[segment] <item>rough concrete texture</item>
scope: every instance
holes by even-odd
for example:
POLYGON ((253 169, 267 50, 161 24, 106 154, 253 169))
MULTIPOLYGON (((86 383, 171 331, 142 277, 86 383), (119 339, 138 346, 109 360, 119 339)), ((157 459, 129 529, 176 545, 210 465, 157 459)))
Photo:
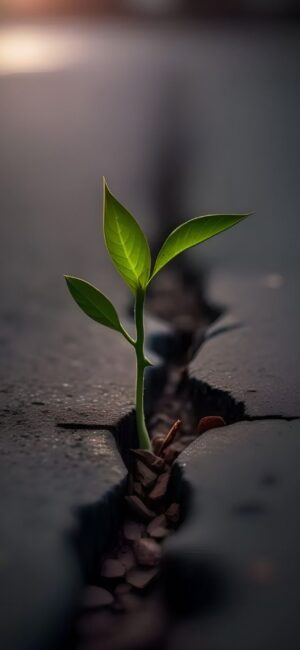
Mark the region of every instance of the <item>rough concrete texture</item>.
POLYGON ((253 417, 275 416, 290 417, 300 416, 300 379, 297 352, 300 346, 298 284, 298 276, 290 273, 284 273, 280 275, 260 274, 233 274, 219 273, 212 276, 208 293, 212 302, 227 307, 224 316, 217 321, 208 333, 208 339, 196 355, 190 366, 191 376, 206 382, 211 386, 229 392, 234 399, 244 402, 246 415, 253 417))
POLYGON ((58 384, 45 392, 41 387, 33 393, 24 388, 16 395, 9 389, 2 389, 1 397, 0 490, 1 512, 0 535, 0 598, 1 606, 0 629, 1 647, 26 650, 57 647, 66 632, 68 621, 73 609, 84 573, 88 574, 96 552, 102 547, 114 525, 115 508, 111 510, 110 501, 114 491, 126 474, 110 430, 70 431, 56 428, 56 419, 87 420, 91 418, 100 422, 101 399, 95 407, 97 390, 85 385, 81 387, 85 395, 82 400, 72 385, 68 389, 70 397, 65 396, 66 389, 58 384), (83 527, 85 531, 85 540, 80 540, 83 527))
POLYGON ((299 603, 300 599, 299 522, 300 481, 299 477, 300 427, 299 422, 270 422, 239 423, 204 434, 183 453, 184 474, 193 489, 191 501, 187 506, 187 519, 176 535, 166 543, 165 574, 167 598, 176 620, 168 647, 176 650, 205 648, 205 650, 279 650, 298 650, 300 643, 299 603))

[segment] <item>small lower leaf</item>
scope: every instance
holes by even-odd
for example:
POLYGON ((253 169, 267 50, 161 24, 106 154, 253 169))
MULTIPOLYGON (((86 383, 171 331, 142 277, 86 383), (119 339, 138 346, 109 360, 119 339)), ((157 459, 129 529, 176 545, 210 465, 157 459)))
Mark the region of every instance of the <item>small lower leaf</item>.
POLYGON ((120 332, 129 340, 130 338, 121 324, 117 313, 113 305, 106 296, 90 283, 78 278, 71 276, 65 276, 66 281, 70 292, 73 298, 78 305, 84 312, 86 314, 95 321, 107 327, 120 332))

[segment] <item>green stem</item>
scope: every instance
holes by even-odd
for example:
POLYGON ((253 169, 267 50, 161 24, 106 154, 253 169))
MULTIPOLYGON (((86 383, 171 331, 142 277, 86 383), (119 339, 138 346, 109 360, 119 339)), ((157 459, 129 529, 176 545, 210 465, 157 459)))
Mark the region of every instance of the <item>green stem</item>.
POLYGON ((151 443, 145 422, 144 409, 144 371, 147 364, 144 354, 144 326, 143 317, 144 299, 145 295, 143 290, 139 289, 136 294, 135 311, 136 335, 137 336, 135 345, 136 355, 136 366, 137 370, 136 379, 136 420, 139 443, 140 448, 147 449, 151 449, 151 443))

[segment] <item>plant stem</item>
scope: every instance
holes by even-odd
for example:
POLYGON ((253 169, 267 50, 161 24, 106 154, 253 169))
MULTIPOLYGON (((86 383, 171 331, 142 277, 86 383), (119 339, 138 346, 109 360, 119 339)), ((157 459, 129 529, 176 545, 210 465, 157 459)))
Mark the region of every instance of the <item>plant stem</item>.
POLYGON ((140 449, 151 449, 151 443, 146 426, 144 412, 144 370, 147 365, 144 354, 144 326, 143 317, 144 301, 145 295, 143 290, 139 289, 136 294, 135 309, 136 337, 135 349, 136 351, 136 366, 137 370, 136 379, 136 422, 140 449))

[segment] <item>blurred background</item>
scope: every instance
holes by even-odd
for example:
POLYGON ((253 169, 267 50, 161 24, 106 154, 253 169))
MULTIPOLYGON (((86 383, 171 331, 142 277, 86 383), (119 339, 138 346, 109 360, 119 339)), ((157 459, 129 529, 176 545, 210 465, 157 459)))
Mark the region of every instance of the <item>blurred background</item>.
POLYGON ((295 0, 205 0, 201 1, 193 0, 2 0, 4 12, 9 15, 64 14, 83 14, 88 15, 92 12, 96 15, 121 15, 131 17, 148 17, 152 14, 158 17, 198 16, 209 15, 219 16, 254 15, 260 16, 265 15, 290 15, 299 13, 299 3, 295 0))
POLYGON ((299 269, 299 150, 300 36, 299 4, 294 0, 92 0, 1 0, 0 55, 1 214, 0 234, 3 250, 0 263, 6 267, 1 277, 9 306, 5 312, 21 317, 28 296, 40 304, 39 294, 46 286, 56 305, 65 301, 65 289, 61 280, 62 271, 86 275, 106 288, 106 273, 98 263, 103 251, 98 229, 102 174, 106 176, 112 190, 140 221, 155 243, 178 221, 207 212, 254 212, 256 216, 226 236, 209 241, 202 249, 190 252, 209 267, 216 267, 280 274, 299 269))
MULTIPOLYGON (((15 260, 30 260, 29 279, 51 253, 50 267, 66 259, 70 247, 79 267, 84 255, 82 241, 90 248, 89 265, 93 259, 93 241, 99 217, 100 177, 106 175, 113 191, 127 204, 144 224, 149 235, 160 225, 160 230, 167 230, 170 222, 208 212, 253 211, 256 215, 256 227, 249 222, 244 226, 242 244, 238 228, 226 240, 226 251, 222 239, 209 242, 202 252, 208 263, 268 270, 275 273, 286 267, 293 268, 298 265, 298 227, 300 42, 299 2, 294 0, 43 0, 1 0, 0 59, 1 200, 2 210, 0 233, 6 252, 6 274, 15 275, 15 260), (65 234, 72 228, 72 238, 65 234)), ((23 265, 18 282, 25 280, 23 265)))

